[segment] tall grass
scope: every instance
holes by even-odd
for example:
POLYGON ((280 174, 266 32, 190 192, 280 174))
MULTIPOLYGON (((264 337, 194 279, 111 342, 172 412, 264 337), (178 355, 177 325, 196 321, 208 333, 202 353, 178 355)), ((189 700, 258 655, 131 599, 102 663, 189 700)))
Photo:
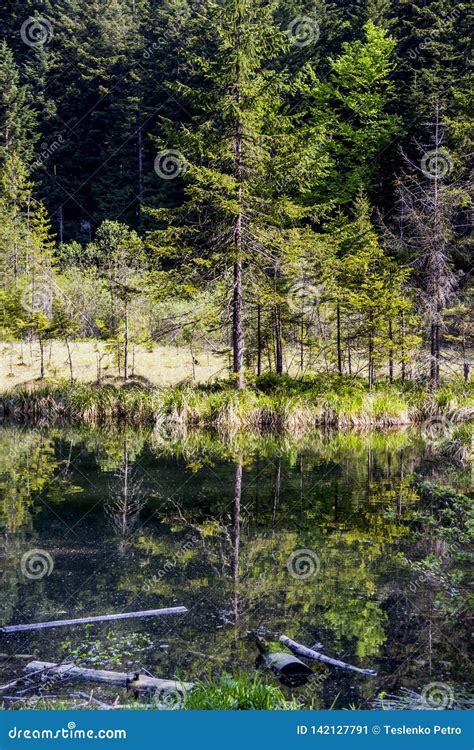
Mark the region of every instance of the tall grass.
POLYGON ((232 677, 225 675, 216 678, 212 678, 199 682, 194 689, 186 695, 184 706, 185 710, 297 710, 301 707, 293 700, 288 702, 280 688, 270 683, 267 679, 257 675, 253 677, 243 673, 232 677))
POLYGON ((423 422, 428 419, 446 418, 454 422, 462 422, 474 418, 474 393, 472 385, 452 381, 433 393, 424 387, 404 383, 389 384, 379 383, 370 393, 362 380, 337 379, 318 376, 298 380, 283 376, 279 378, 264 376, 239 392, 228 383, 199 386, 184 385, 161 390, 136 384, 115 383, 101 386, 80 383, 40 384, 35 390, 15 388, 0 397, 0 408, 5 416, 17 420, 82 422, 91 424, 128 423, 136 426, 161 424, 182 429, 193 426, 209 427, 226 432, 244 430, 294 432, 321 426, 348 427, 385 427, 423 422))

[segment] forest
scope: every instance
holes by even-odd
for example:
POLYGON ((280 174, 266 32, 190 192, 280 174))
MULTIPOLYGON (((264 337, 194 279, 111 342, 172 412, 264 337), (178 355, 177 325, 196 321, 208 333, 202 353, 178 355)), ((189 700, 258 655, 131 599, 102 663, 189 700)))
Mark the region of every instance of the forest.
POLYGON ((472 8, 467 1, 442 0, 3 0, 0 13, 0 570, 5 591, 0 643, 0 708, 130 707, 130 695, 108 687, 89 699, 53 682, 61 670, 109 669, 116 686, 130 690, 130 672, 143 663, 150 681, 165 682, 179 708, 472 708, 468 682, 467 544, 472 526, 474 287, 472 279, 472 8), (171 618, 56 631, 58 618, 82 622, 113 612, 144 614, 171 607, 171 618), (15 630, 23 621, 54 628, 22 640, 15 630), (193 687, 184 698, 170 680, 184 680, 193 687), (299 684, 281 678, 298 661, 299 684), (33 676, 43 672, 52 681, 41 687, 33 676), (268 676, 253 668, 257 655, 268 676), (24 665, 24 653, 41 660, 24 665), (178 622, 165 631, 162 620, 178 622))
POLYGON ((265 373, 295 377, 316 373, 363 379, 370 390, 376 382, 412 381, 438 387, 442 377, 469 380, 472 349, 472 297, 470 231, 469 9, 467 3, 413 2, 262 2, 257 0, 202 3, 113 0, 107 3, 64 0, 57 2, 5 2, 2 9, 0 144, 1 192, 2 332, 5 360, 4 385, 27 360, 22 342, 35 345, 33 378, 51 376, 75 379, 74 349, 90 382, 105 374, 127 380, 137 374, 152 380, 170 345, 182 355, 181 380, 195 378, 203 349, 213 357, 207 379, 227 377, 239 388, 265 373), (138 372, 133 363, 157 346, 164 345, 163 356, 138 372), (62 358, 49 367, 44 354, 53 341, 62 344, 62 358))

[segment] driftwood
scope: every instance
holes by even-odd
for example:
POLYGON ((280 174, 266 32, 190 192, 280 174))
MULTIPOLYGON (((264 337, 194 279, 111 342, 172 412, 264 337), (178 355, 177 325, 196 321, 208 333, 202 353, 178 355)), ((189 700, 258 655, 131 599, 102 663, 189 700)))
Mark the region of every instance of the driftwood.
MULTIPOLYGON (((36 670, 37 671, 33 671, 28 675, 22 676, 4 685, 0 686, 0 693, 12 687, 15 687, 25 681, 34 676, 38 676, 43 674, 47 671, 48 667, 43 667, 36 670)), ((31 664, 37 663, 38 664, 43 664, 40 662, 31 662, 31 664)), ((58 667, 62 665, 56 664, 51 666, 58 667)), ((26 670, 26 666, 24 670, 26 670)))
POLYGON ((303 658, 313 661, 317 661, 346 670, 354 671, 369 676, 377 676, 377 672, 370 669, 363 669, 333 658, 327 656, 308 648, 303 645, 299 644, 286 636, 282 635, 279 640, 282 643, 294 653, 303 658))
POLYGON ((112 621, 135 618, 140 618, 165 615, 178 614, 183 614, 188 611, 186 607, 180 606, 168 608, 136 612, 115 614, 68 620, 62 620, 39 623, 35 623, 5 626, 0 629, 0 633, 12 633, 73 625, 112 621))
POLYGON ((165 695, 171 693, 183 693, 193 688, 192 683, 150 677, 137 672, 129 673, 91 669, 71 664, 64 664, 59 666, 53 663, 33 661, 23 668, 26 673, 31 675, 42 673, 45 677, 66 680, 71 679, 106 684, 113 687, 130 689, 136 692, 157 691, 165 695))

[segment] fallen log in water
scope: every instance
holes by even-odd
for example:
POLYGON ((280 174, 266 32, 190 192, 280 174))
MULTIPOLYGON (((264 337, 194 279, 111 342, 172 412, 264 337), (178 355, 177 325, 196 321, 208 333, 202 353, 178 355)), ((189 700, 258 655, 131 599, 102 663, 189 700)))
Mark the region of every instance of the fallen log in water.
POLYGON ((377 672, 370 669, 363 669, 333 658, 327 656, 306 647, 296 642, 284 635, 282 635, 279 639, 281 643, 291 650, 292 652, 301 657, 313 661, 317 661, 346 670, 354 671, 369 676, 377 676, 377 672))
POLYGON ((28 674, 42 674, 42 677, 64 680, 74 679, 103 684, 118 688, 126 688, 138 692, 157 691, 165 695, 171 693, 184 693, 193 688, 193 683, 150 677, 137 672, 127 673, 86 668, 73 664, 67 664, 57 665, 53 663, 38 661, 33 661, 25 666, 24 671, 28 674))
POLYGON ((12 633, 58 627, 99 622, 115 621, 125 619, 150 617, 155 616, 178 614, 183 614, 188 611, 186 607, 180 606, 161 609, 135 612, 114 614, 67 620, 61 620, 39 623, 35 623, 5 626, 0 628, 0 633, 12 633))
POLYGON ((278 676, 281 681, 290 686, 295 687, 299 685, 305 684, 314 673, 310 668, 299 659, 291 654, 280 652, 275 652, 262 655, 266 666, 274 672, 278 676))
POLYGON ((291 654, 281 652, 271 651, 268 644, 264 639, 257 636, 256 639, 257 646, 260 652, 260 658, 265 666, 273 671, 281 681, 286 684, 294 687, 298 685, 305 684, 314 673, 305 663, 291 654))

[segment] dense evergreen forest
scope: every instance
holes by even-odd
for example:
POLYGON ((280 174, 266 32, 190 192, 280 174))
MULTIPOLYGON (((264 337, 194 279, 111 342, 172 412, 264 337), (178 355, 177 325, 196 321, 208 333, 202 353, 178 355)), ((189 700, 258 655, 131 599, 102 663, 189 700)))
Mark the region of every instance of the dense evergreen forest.
POLYGON ((90 347, 90 379, 99 378, 102 357, 109 356, 115 374, 128 379, 135 374, 131 356, 160 344, 175 344, 191 354, 193 371, 203 348, 222 358, 220 376, 231 374, 238 387, 265 373, 318 373, 363 378, 370 388, 380 381, 417 381, 437 387, 443 377, 469 380, 473 329, 470 233, 470 4, 451 0, 315 0, 195 0, 5 0, 0 11, 0 233, 2 334, 13 374, 19 342, 29 342, 40 349, 35 377, 48 375, 46 350, 51 341, 61 341, 67 350, 65 375, 74 380, 74 341, 103 342, 90 347))

